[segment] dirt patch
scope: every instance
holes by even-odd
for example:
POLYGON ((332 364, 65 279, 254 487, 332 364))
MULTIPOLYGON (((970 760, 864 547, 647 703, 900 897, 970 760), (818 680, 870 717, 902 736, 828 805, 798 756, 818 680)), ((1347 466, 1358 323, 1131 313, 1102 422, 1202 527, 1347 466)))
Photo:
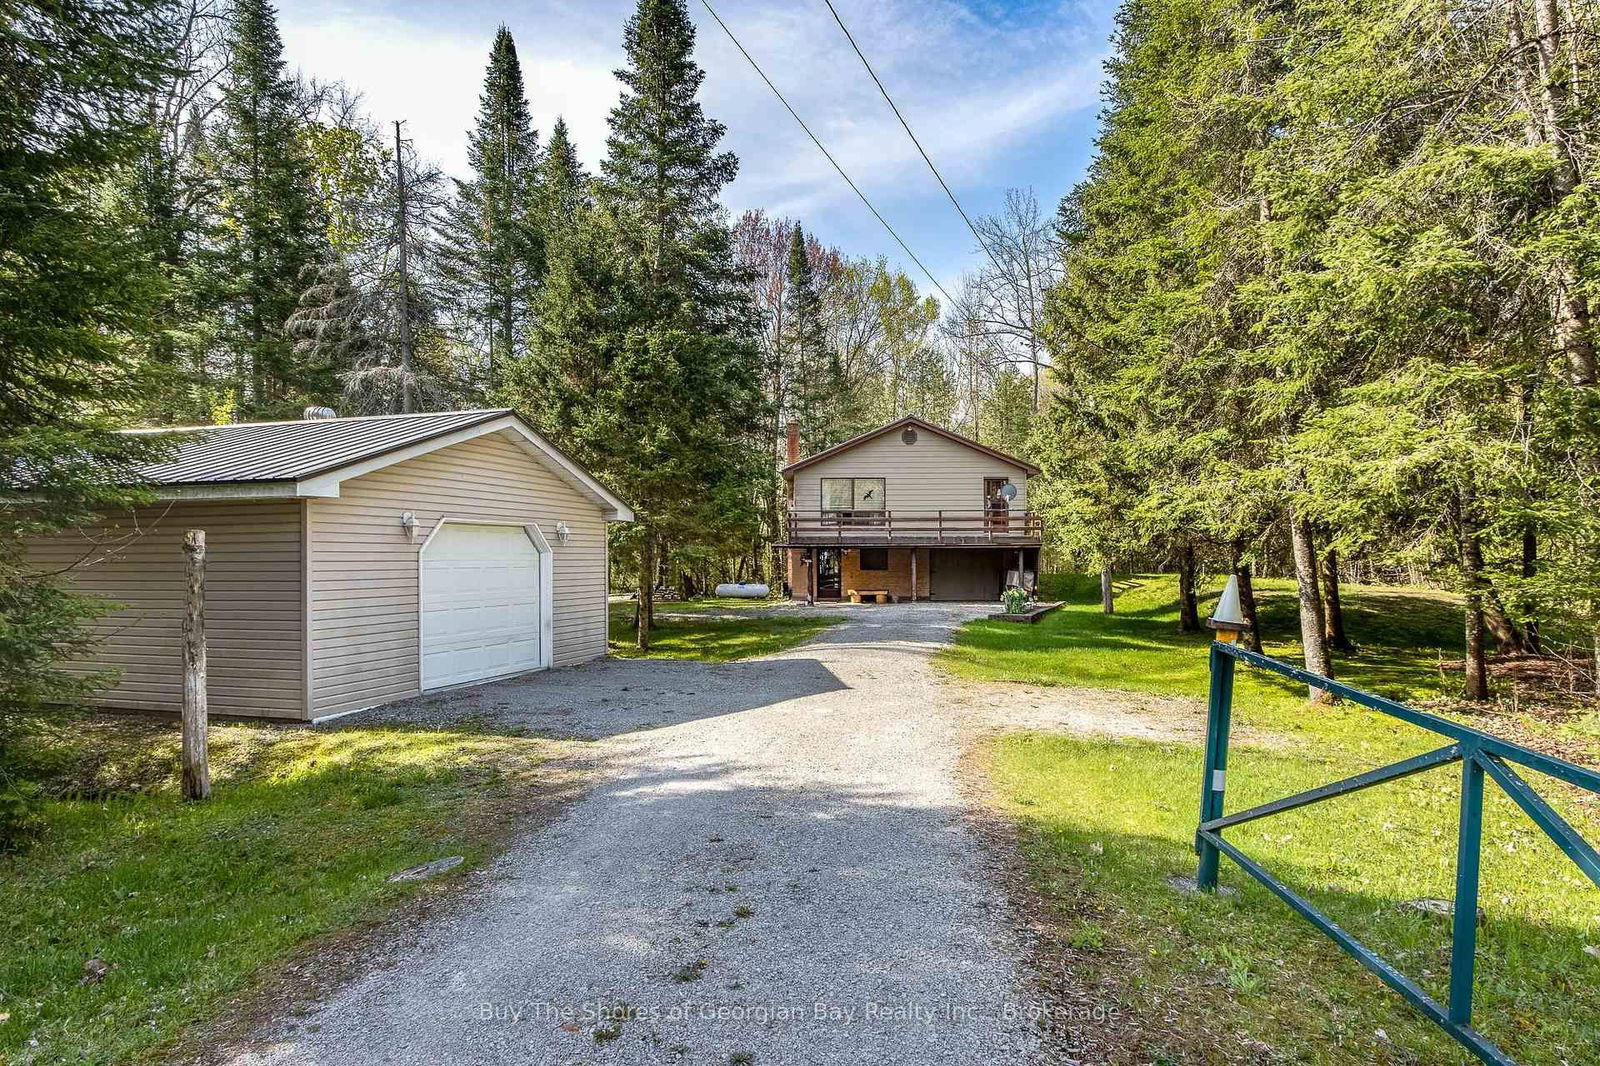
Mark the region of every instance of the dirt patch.
MULTIPOLYGON (((1205 701, 1117 691, 970 680, 947 675, 941 679, 947 696, 987 729, 1062 731, 1082 735, 1165 743, 1202 744, 1208 723, 1205 701)), ((1235 725, 1232 731, 1233 741, 1271 749, 1290 747, 1294 741, 1279 734, 1235 725)))
MULTIPOLYGON (((1486 704, 1458 699, 1425 700, 1420 706, 1485 731, 1569 761, 1591 765, 1600 763, 1600 696, 1594 692, 1592 662, 1549 656, 1494 656, 1488 662, 1494 699, 1486 704)), ((1465 665, 1461 660, 1439 662, 1441 676, 1461 673, 1465 665)))

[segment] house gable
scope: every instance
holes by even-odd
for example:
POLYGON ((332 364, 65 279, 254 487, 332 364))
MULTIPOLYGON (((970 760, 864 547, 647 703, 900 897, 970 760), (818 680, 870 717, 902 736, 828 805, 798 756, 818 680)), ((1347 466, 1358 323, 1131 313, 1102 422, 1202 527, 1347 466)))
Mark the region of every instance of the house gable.
POLYGON ((917 420, 903 420, 784 469, 791 486, 791 507, 798 513, 814 513, 823 509, 822 482, 829 478, 884 479, 883 507, 897 515, 949 512, 975 515, 985 508, 985 483, 1002 478, 1017 490, 1009 505, 1013 511, 1025 510, 1030 469, 1027 464, 943 431, 938 431, 917 420), (916 428, 915 442, 906 444, 901 435, 905 428, 916 428))
POLYGON ((905 417, 857 436, 816 454, 799 460, 784 467, 781 471, 786 478, 807 467, 822 462, 890 434, 904 435, 909 429, 919 441, 923 433, 933 434, 946 440, 1033 475, 1041 472, 1037 466, 925 421, 914 416, 905 417))

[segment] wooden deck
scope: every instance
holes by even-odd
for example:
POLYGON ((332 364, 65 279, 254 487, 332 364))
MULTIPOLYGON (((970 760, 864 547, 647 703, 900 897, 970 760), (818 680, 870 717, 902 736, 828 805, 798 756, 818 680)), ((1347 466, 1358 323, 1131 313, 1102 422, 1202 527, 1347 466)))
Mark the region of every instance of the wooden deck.
POLYGON ((793 547, 828 546, 957 546, 976 547, 991 546, 1011 548, 1039 546, 1043 539, 1043 516, 1031 511, 973 511, 896 512, 887 511, 875 512, 788 512, 786 546, 793 547))

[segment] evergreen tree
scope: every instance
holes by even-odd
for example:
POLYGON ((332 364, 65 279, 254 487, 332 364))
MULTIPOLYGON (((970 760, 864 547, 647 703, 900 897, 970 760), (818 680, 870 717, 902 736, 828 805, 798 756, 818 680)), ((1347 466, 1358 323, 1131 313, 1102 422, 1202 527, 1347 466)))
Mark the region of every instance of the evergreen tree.
POLYGON ((447 213, 442 264, 453 315, 462 328, 464 340, 478 349, 484 361, 483 391, 493 391, 512 362, 523 353, 530 321, 530 305, 544 269, 542 240, 538 224, 538 175, 540 156, 514 40, 509 30, 502 24, 492 45, 476 125, 469 137, 468 157, 474 176, 468 181, 457 181, 458 200, 447 213))
POLYGON ((802 451, 810 455, 834 443, 831 423, 843 385, 841 364, 828 342, 821 299, 815 283, 807 240, 800 224, 792 228, 787 262, 784 333, 782 340, 786 371, 788 416, 800 422, 802 451))
POLYGON ((87 645, 83 624, 99 609, 65 589, 61 575, 29 568, 22 549, 27 538, 88 520, 98 511, 139 498, 127 489, 135 462, 153 457, 161 442, 111 433, 112 421, 137 403, 144 384, 138 364, 161 293, 160 275, 126 221, 105 210, 103 191, 136 163, 149 135, 147 97, 170 72, 171 52, 160 3, 135 0, 113 3, 22 1, 0 23, 0 228, 0 813, 0 847, 9 842, 33 789, 15 779, 7 751, 27 722, 17 713, 80 696, 98 681, 69 675, 57 665, 87 645))
POLYGON ((648 647, 654 585, 663 548, 685 556, 708 549, 744 549, 756 532, 755 495, 769 458, 754 444, 763 427, 754 311, 716 199, 738 166, 732 155, 715 151, 724 128, 704 115, 696 95, 704 75, 693 59, 694 29, 681 0, 641 0, 625 31, 624 93, 611 116, 607 158, 595 186, 596 210, 588 215, 585 262, 562 267, 562 312, 541 317, 538 350, 514 391, 543 424, 582 455, 635 509, 638 520, 617 546, 637 560, 640 646, 648 647))
POLYGON ((222 91, 220 118, 209 136, 208 161, 219 199, 208 266, 209 283, 222 315, 222 344, 232 358, 240 417, 285 416, 311 401, 326 402, 336 387, 330 368, 299 364, 284 324, 296 306, 306 271, 321 259, 326 245, 325 223, 297 101, 297 87, 284 73, 283 46, 270 0, 236 0, 229 27, 229 65, 222 91))
POLYGON ((552 129, 550 139, 538 169, 537 192, 537 228, 546 246, 560 239, 564 231, 572 227, 579 213, 588 203, 588 177, 584 172, 564 119, 558 117, 552 129))
POLYGON ((450 409, 460 390, 441 333, 433 224, 443 204, 443 177, 437 168, 420 164, 396 122, 390 145, 372 136, 362 153, 371 157, 371 166, 341 167, 360 186, 358 194, 350 196, 343 227, 347 238, 335 243, 332 255, 315 269, 288 324, 298 354, 306 364, 332 368, 343 386, 342 408, 360 415, 450 409))

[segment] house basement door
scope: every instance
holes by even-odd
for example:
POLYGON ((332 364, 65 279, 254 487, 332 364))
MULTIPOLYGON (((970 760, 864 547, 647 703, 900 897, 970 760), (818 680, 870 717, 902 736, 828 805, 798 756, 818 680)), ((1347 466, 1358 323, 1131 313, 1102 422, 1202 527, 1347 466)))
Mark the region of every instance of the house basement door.
POLYGON ((930 595, 932 599, 942 601, 974 601, 993 602, 999 598, 1003 582, 999 553, 992 550, 970 549, 936 549, 931 550, 930 595))
POLYGON ((535 669, 541 665, 540 644, 542 613, 550 608, 540 598, 541 555, 522 527, 447 522, 430 538, 421 557, 421 688, 428 690, 535 669))

